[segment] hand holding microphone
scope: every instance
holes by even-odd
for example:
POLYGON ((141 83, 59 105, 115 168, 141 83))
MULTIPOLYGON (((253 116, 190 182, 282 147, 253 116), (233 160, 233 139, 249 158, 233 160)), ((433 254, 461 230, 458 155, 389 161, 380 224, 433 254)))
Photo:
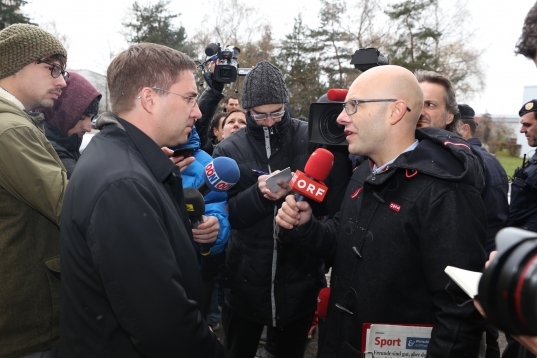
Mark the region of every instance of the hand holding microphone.
POLYGON ((184 194, 187 210, 191 223, 194 240, 199 243, 200 253, 205 256, 210 254, 212 245, 218 236, 219 228, 218 220, 216 217, 203 215, 205 211, 205 205, 204 198, 198 190, 193 188, 184 188, 184 194))
POLYGON ((292 230, 294 226, 299 226, 303 224, 308 222, 311 218, 312 210, 308 202, 302 201, 297 202, 294 195, 288 195, 285 202, 283 203, 281 208, 278 211, 276 218, 276 224, 281 228, 280 233, 284 229, 288 230, 292 230))
POLYGON ((290 182, 290 186, 296 192, 295 196, 287 196, 286 201, 279 210, 276 218, 276 222, 280 228, 278 238, 281 239, 285 236, 287 230, 291 230, 295 226, 302 225, 310 220, 312 213, 311 208, 304 198, 307 197, 315 201, 320 202, 325 198, 328 188, 323 183, 333 166, 334 156, 330 151, 320 148, 315 151, 310 157, 304 168, 304 172, 297 170, 290 182))

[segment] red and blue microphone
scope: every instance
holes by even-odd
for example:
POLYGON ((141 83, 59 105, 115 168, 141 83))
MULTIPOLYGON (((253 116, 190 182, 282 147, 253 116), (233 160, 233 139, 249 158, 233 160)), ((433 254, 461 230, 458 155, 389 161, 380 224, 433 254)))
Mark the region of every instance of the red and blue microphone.
POLYGON ((211 191, 224 192, 228 190, 237 183, 240 177, 240 170, 235 160, 227 157, 218 157, 205 166, 204 173, 204 183, 198 187, 199 192, 204 196, 211 191))

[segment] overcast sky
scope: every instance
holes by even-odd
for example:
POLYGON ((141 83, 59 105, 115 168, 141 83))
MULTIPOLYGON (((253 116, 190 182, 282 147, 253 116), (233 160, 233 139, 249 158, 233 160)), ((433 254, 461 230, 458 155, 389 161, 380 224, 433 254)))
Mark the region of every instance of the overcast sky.
MULTIPOLYGON (((522 56, 515 56, 513 50, 520 33, 525 16, 536 0, 468 0, 468 7, 473 19, 468 19, 471 28, 476 29, 475 46, 486 49, 483 59, 486 71, 486 87, 482 94, 472 99, 458 98, 459 103, 468 103, 479 113, 487 112, 494 114, 516 115, 521 106, 524 86, 531 85, 537 86, 537 69, 532 61, 526 59, 522 56)), ((24 7, 23 11, 39 24, 55 21, 58 32, 66 35, 70 38, 68 67, 74 69, 87 69, 97 72, 104 73, 109 62, 109 53, 118 51, 127 47, 127 43, 119 32, 122 28, 121 23, 135 0, 56 0, 52 3, 44 0, 29 0, 30 4, 24 7)), ((298 13, 302 13, 304 22, 314 28, 318 22, 317 16, 321 2, 314 0, 272 0, 261 2, 255 2, 261 13, 272 25, 274 37, 279 40, 292 30, 294 19, 298 13)), ((202 1, 172 0, 171 11, 181 13, 180 20, 188 35, 193 35, 198 27, 206 25, 202 23, 204 14, 211 9, 202 1)))

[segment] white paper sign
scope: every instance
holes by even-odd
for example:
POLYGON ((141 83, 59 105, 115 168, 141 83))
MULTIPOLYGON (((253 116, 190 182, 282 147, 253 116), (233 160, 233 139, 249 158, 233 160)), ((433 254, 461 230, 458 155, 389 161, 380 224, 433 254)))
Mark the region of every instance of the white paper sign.
POLYGON ((372 324, 367 335, 366 348, 364 352, 364 358, 395 357, 408 357, 413 358, 422 357, 426 357, 427 348, 430 340, 432 327, 410 326, 372 324))

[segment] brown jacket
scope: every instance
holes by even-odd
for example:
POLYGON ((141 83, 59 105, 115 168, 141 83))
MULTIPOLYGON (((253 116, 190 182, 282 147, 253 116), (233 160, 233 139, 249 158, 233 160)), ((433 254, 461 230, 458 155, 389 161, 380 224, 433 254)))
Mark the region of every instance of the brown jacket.
POLYGON ((59 333, 59 297, 60 289, 59 280, 54 276, 53 271, 59 272, 59 223, 64 192, 67 184, 66 172, 56 153, 42 132, 42 118, 38 117, 33 118, 22 110, 22 105, 0 89, 0 283, 0 357, 18 357, 47 349, 57 342, 59 333))

